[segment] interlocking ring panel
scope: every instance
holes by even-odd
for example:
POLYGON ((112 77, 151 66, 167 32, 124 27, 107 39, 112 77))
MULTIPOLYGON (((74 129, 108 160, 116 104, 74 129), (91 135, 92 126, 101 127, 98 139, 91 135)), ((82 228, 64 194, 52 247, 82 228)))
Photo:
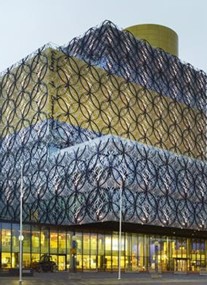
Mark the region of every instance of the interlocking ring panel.
POLYGON ((1 186, 0 217, 11 220, 17 220, 19 213, 19 190, 21 182, 23 189, 23 209, 24 221, 54 224, 79 224, 103 221, 118 221, 120 212, 120 199, 122 199, 122 211, 123 221, 134 223, 197 229, 206 229, 207 221, 207 215, 206 211, 207 199, 205 194, 207 181, 207 168, 204 162, 172 154, 168 152, 110 135, 95 139, 86 143, 60 150, 48 146, 46 141, 41 143, 37 152, 35 143, 29 142, 23 155, 24 161, 18 161, 18 148, 15 149, 13 154, 1 154, 3 164, 1 176, 1 186), (14 167, 14 163, 19 166, 14 167))

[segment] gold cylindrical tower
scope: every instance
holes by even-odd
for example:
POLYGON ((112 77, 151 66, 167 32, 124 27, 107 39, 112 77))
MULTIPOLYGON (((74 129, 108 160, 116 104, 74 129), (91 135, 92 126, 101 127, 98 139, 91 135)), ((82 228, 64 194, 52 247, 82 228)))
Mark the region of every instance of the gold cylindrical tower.
POLYGON ((169 53, 173 55, 178 56, 178 36, 175 31, 167 27, 161 25, 153 24, 140 24, 142 25, 137 25, 131 26, 125 29, 126 30, 132 33, 136 38, 143 39, 147 40, 152 46, 156 48, 160 48, 169 53))

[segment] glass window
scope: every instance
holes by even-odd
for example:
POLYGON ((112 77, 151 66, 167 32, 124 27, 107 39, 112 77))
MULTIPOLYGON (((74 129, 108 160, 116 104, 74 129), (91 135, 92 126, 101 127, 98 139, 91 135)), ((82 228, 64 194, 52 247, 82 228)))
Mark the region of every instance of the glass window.
POLYGON ((19 252, 19 225, 17 224, 13 224, 12 227, 12 248, 13 252, 19 252))
MULTIPOLYGON (((126 233, 125 236, 125 262, 124 267, 127 269, 125 270, 131 271, 132 269, 132 234, 128 233, 126 233)), ((122 253, 122 256, 124 256, 124 253, 122 253)))
MULTIPOLYGON (((119 238, 118 233, 113 233, 112 244, 112 252, 113 256, 118 256, 119 248, 119 238)), ((111 250, 111 238, 107 238, 106 241, 106 250, 111 250)), ((121 250, 125 249, 123 248, 125 247, 121 248, 121 250)), ((123 244, 122 245, 123 247, 123 244)))
POLYGON ((39 261, 40 259, 40 254, 32 253, 31 260, 32 263, 35 263, 39 261))
MULTIPOLYGON (((124 234, 122 232, 121 241, 120 243, 119 240, 119 234, 118 232, 114 232, 112 238, 112 253, 111 251, 112 256, 111 263, 109 257, 107 257, 107 266, 111 264, 112 268, 115 270, 119 269, 118 268, 119 260, 119 251, 121 251, 121 268, 124 268, 125 266, 125 260, 128 265, 128 256, 124 253, 126 253, 125 243, 126 245, 128 244, 128 240, 126 236, 126 238, 124 238, 124 234), (119 247, 120 246, 122 247, 119 247)), ((107 241, 106 241, 107 243, 109 242, 107 241)))
MULTIPOLYGON (((105 235, 105 256, 103 257, 104 267, 105 270, 110 270, 112 266, 112 239, 111 235, 105 235)), ((113 245, 114 247, 116 243, 114 243, 113 245)))
MULTIPOLYGON (((106 235, 105 238, 105 250, 108 254, 111 253, 112 245, 112 240, 111 235, 106 235)), ((115 250, 115 247, 117 251, 118 245, 118 239, 117 237, 116 242, 114 240, 113 246, 113 250, 115 250)))
POLYGON ((203 267, 205 267, 205 242, 204 240, 196 239, 192 239, 191 242, 191 250, 190 248, 191 256, 191 271, 198 271, 203 267))
POLYGON ((53 230, 51 230, 50 233, 50 253, 57 253, 58 239, 58 235, 57 231, 53 230))
POLYGON ((91 234, 91 254, 97 254, 97 234, 91 234))
POLYGON ((32 252, 36 252, 39 253, 40 251, 40 228, 36 226, 33 226, 32 229, 32 252))
POLYGON ((90 235, 88 233, 84 233, 83 236, 83 254, 89 255, 90 249, 90 235))
POLYGON ((98 265, 97 265, 100 270, 104 270, 106 269, 106 265, 105 250, 104 235, 100 234, 98 234, 98 265))
POLYGON ((97 255, 97 234, 91 234, 90 241, 91 247, 90 245, 91 250, 90 263, 90 268, 93 269, 97 269, 98 263, 97 265, 98 260, 97 255))
POLYGON ((24 253, 23 256, 23 267, 26 268, 30 268, 31 260, 31 258, 30 253, 24 253))
MULTIPOLYGON (((23 252, 27 253, 30 252, 31 240, 31 235, 30 226, 28 225, 24 225, 23 228, 23 234, 24 238, 23 243, 23 252)), ((28 255, 27 256, 28 258, 28 255)))
POLYGON ((178 238, 176 241, 176 245, 175 243, 177 257, 181 257, 179 258, 184 257, 182 258, 186 257, 187 247, 186 239, 184 238, 178 238))
POLYGON ((42 227, 41 230, 41 253, 49 253, 49 229, 45 227, 42 227))
POLYGON ((143 235, 139 235, 138 238, 138 253, 139 257, 138 255, 139 261, 139 269, 140 271, 144 271, 146 270, 145 263, 146 250, 145 247, 144 237, 143 235))
POLYGON ((75 238, 77 246, 77 254, 82 254, 83 245, 82 244, 82 233, 76 233, 75 238))
POLYGON ((17 268, 19 265, 19 252, 14 252, 16 253, 12 253, 12 262, 11 267, 13 268, 17 268))
POLYGON ((90 234, 88 233, 84 233, 83 236, 83 269, 89 269, 90 267, 90 234))
POLYGON ((66 236, 66 240, 67 252, 70 253, 71 247, 71 233, 69 232, 67 232, 66 236))
POLYGON ((136 271, 140 270, 139 265, 138 249, 138 239, 136 234, 132 234, 132 271, 136 271))
POLYGON ((98 234, 98 251, 99 255, 104 255, 105 248, 104 239, 104 235, 100 234, 98 234))
POLYGON ((7 253, 2 253, 2 268, 10 268, 12 267, 12 263, 11 254, 10 252, 5 252, 7 253))
POLYGON ((66 253, 66 232, 64 231, 60 231, 58 235, 58 247, 59 253, 66 253))
POLYGON ((2 226, 2 251, 6 252, 6 251, 10 252, 11 250, 11 224, 5 223, 3 223, 2 226))
POLYGON ((77 248, 76 263, 76 268, 78 269, 82 269, 83 267, 82 252, 83 247, 82 240, 82 233, 76 233, 75 236, 72 237, 76 240, 77 248))

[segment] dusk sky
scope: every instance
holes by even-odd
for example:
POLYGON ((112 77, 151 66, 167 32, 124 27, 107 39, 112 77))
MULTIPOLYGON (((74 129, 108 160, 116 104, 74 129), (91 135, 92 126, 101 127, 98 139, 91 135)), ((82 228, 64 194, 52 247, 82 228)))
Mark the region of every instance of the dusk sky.
POLYGON ((105 0, 103 1, 97 0, 15 0, 0 0, 0 23, 1 27, 0 64, 0 71, 4 71, 8 67, 30 54, 46 43, 51 42, 57 45, 64 45, 77 36, 81 36, 90 28, 99 25, 105 20, 110 20, 121 29, 137 24, 153 23, 167 26, 176 31, 179 37, 179 58, 184 62, 188 62, 196 68, 207 72, 207 1, 205 0, 105 0))

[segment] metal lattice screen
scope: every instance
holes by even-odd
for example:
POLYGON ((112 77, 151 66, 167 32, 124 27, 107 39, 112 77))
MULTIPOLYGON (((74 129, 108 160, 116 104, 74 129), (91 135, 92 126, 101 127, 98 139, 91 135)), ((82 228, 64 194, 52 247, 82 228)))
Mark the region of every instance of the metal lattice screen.
POLYGON ((90 30, 81 38, 74 39, 68 46, 57 48, 46 46, 6 71, 1 78, 0 92, 1 115, 0 185, 1 189, 0 204, 0 219, 17 221, 19 216, 19 189, 22 182, 24 194, 24 221, 55 224, 76 224, 103 221, 118 221, 120 186, 123 190, 123 220, 127 222, 201 229, 206 229, 207 222, 206 205, 206 187, 207 183, 206 160, 206 76, 203 72, 194 70, 190 65, 184 65, 175 57, 169 55, 162 51, 151 48, 149 44, 135 39, 128 33, 120 31, 111 23, 107 22, 101 26, 90 30))

